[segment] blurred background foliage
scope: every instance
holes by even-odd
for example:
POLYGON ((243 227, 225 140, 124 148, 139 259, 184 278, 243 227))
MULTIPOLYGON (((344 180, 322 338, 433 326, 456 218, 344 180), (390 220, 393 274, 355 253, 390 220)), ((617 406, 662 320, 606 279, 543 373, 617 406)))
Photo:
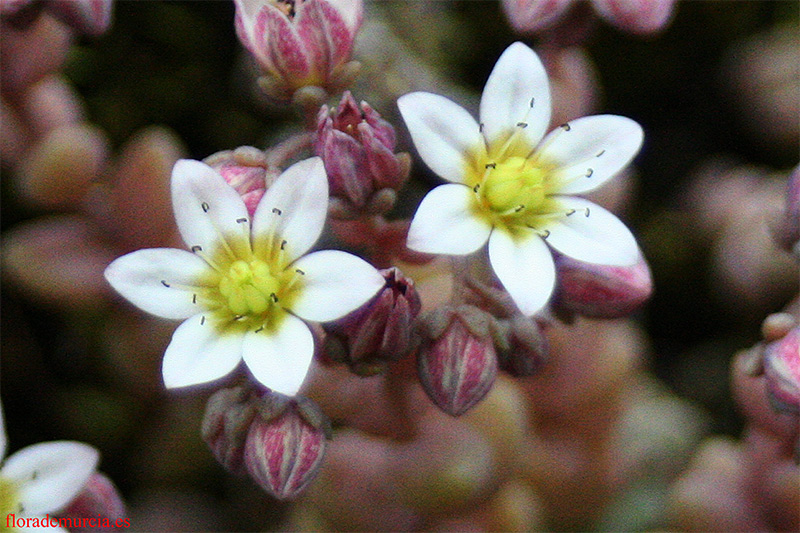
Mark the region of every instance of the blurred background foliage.
MULTIPOLYGON (((712 156, 782 171, 797 163, 797 146, 782 147, 758 142, 740 119, 725 68, 732 46, 781 25, 797 29, 799 4, 793 1, 678 2, 676 17, 665 33, 649 38, 632 37, 601 23, 588 44, 588 55, 595 61, 603 98, 598 111, 631 116, 644 126, 647 141, 637 161, 636 191, 627 220, 638 234, 655 276, 655 295, 640 316, 652 340, 651 368, 672 390, 705 406, 713 414, 715 430, 735 435, 742 427, 728 390, 729 361, 735 350, 758 342, 763 311, 737 308, 714 292, 709 248, 693 234, 690 223, 677 207, 696 170, 712 156)), ((88 121, 104 130, 116 149, 144 125, 162 124, 178 132, 193 159, 242 145, 265 147, 288 129, 299 127, 300 121, 292 110, 263 104, 252 93, 244 57, 233 30, 233 4, 225 1, 118 1, 111 30, 98 40, 83 40, 73 47, 65 72, 85 100, 88 121)), ((204 402, 186 393, 171 394, 167 403, 142 402, 129 390, 120 392, 98 359, 97 333, 101 318, 78 313, 66 316, 26 300, 24 296, 3 288, 3 351, 26 355, 26 370, 5 355, 2 389, 15 446, 56 438, 72 438, 98 445, 105 455, 104 467, 125 492, 160 479, 157 469, 121 459, 143 431, 160 440, 156 429, 174 423, 183 428, 174 442, 174 456, 144 458, 179 468, 183 461, 205 461, 217 477, 197 476, 197 468, 187 468, 181 483, 200 484, 213 495, 231 481, 212 461, 198 435, 199 420, 173 420, 171 404, 204 402), (35 376, 37 400, 24 391, 26 376, 35 376), (139 421, 157 416, 162 422, 143 428, 139 421)), ((382 1, 370 4, 367 19, 380 14, 406 46, 452 82, 478 94, 497 57, 515 38, 497 2, 477 1, 406 2, 382 1)), ((21 204, 4 179, 2 230, 40 213, 21 204)), ((378 110, 394 122, 406 150, 412 151, 396 109, 381 105, 378 110)), ((417 160, 414 175, 422 191, 436 182, 417 160)), ((362 78, 359 85, 367 88, 378 81, 362 78)), ((777 295, 786 304, 792 293, 777 295)), ((766 312, 779 311, 780 303, 766 312)))

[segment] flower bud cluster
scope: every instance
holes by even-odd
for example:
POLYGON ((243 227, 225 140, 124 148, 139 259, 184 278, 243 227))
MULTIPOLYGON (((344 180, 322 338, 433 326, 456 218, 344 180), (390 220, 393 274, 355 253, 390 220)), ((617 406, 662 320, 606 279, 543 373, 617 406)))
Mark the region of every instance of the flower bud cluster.
MULTIPOLYGON (((592 0, 591 5, 597 15, 619 29, 633 34, 646 35, 655 33, 666 27, 672 16, 675 0, 592 0)), ((503 5, 511 26, 518 32, 526 34, 541 32, 565 21, 569 16, 583 8, 585 3, 571 0, 503 0, 503 5)))
POLYGON ((629 266, 616 266, 586 263, 561 254, 556 260, 558 282, 556 299, 554 305, 558 312, 565 313, 569 316, 576 314, 592 318, 618 318, 626 316, 635 311, 648 300, 652 293, 652 279, 649 267, 643 256, 638 262, 629 266))
POLYGON ((770 224, 773 237, 780 247, 795 254, 796 259, 800 259, 800 167, 796 167, 790 175, 788 181, 786 192, 786 202, 785 207, 782 213, 776 217, 770 220, 770 224))
POLYGON ((771 343, 765 347, 764 369, 768 394, 773 405, 778 411, 800 414, 800 327, 794 327, 782 338, 771 343))
POLYGON ((235 22, 237 34, 242 44, 254 57, 265 76, 260 80, 260 84, 270 98, 281 101, 291 101, 297 90, 306 87, 319 87, 331 95, 351 85, 361 67, 358 62, 350 60, 354 39, 362 21, 362 0, 235 0, 236 9, 235 22))
POLYGON ((498 369, 498 358, 494 347, 493 332, 494 325, 492 317, 474 306, 462 305, 455 307, 441 306, 421 317, 419 331, 422 341, 417 360, 419 380, 430 399, 441 409, 452 416, 459 416, 476 404, 489 392, 496 378, 498 369))
POLYGON ((241 475, 247 474, 267 492, 279 499, 288 499, 296 496, 304 490, 317 474, 324 456, 326 441, 331 435, 330 421, 315 404, 306 398, 298 396, 292 398, 271 392, 260 394, 244 387, 219 390, 209 399, 203 424, 202 433, 212 452, 220 463, 232 472, 241 475))
POLYGON ((264 153, 256 148, 246 146, 231 150, 219 152, 206 158, 204 162, 219 172, 226 182, 234 188, 239 194, 247 207, 248 213, 252 216, 266 189, 279 175, 278 171, 269 167, 264 153))
POLYGON ((382 214, 391 209, 396 201, 396 193, 405 183, 408 178, 410 169, 410 156, 406 153, 394 154, 396 141, 394 128, 386 121, 368 104, 362 101, 359 106, 349 91, 345 91, 337 108, 333 111, 324 104, 318 114, 316 136, 314 143, 314 152, 324 160, 330 186, 331 202, 331 214, 338 218, 355 218, 362 214, 382 214))
POLYGON ((71 528, 70 531, 114 531, 119 529, 116 525, 123 523, 127 515, 125 505, 113 482, 106 476, 99 472, 95 472, 91 476, 82 490, 58 516, 71 519, 99 518, 98 522, 112 524, 109 528, 97 527, 71 528))
POLYGON ((312 401, 300 397, 289 399, 284 397, 278 401, 273 397, 259 405, 258 413, 248 430, 244 450, 244 461, 249 474, 263 489, 278 499, 286 499, 295 497, 305 489, 317 475, 325 453, 326 441, 330 436, 330 424, 327 418, 312 401))
POLYGON ((323 325, 328 335, 325 346, 327 358, 335 360, 344 360, 355 374, 370 375, 383 372, 389 362, 396 361, 408 355, 413 348, 412 325, 421 308, 421 303, 412 279, 405 276, 396 267, 379 271, 386 280, 386 284, 371 301, 337 321, 323 325))
POLYGON ((111 24, 113 0, 7 0, 0 3, 0 14, 11 19, 12 23, 22 24, 31 23, 42 9, 46 9, 52 16, 62 21, 77 32, 90 36, 98 36, 104 33, 111 24))

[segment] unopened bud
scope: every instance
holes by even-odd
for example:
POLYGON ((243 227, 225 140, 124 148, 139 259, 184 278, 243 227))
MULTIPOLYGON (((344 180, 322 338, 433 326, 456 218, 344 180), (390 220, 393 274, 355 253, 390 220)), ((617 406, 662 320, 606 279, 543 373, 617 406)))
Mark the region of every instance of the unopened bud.
POLYGON ((502 322, 503 329, 496 337, 496 343, 500 368, 513 376, 532 376, 543 366, 549 351, 547 340, 542 331, 540 324, 534 319, 520 314, 502 322))
POLYGON ((559 256, 556 261, 558 282, 557 295, 554 305, 558 310, 594 318, 618 318, 630 314, 642 305, 652 294, 652 278, 647 262, 642 256, 636 264, 629 266, 616 266, 585 263, 566 256, 559 256))
POLYGON ((252 217, 256 208, 264 194, 268 185, 275 179, 278 171, 269 168, 264 153, 256 148, 246 146, 230 151, 222 151, 206 158, 204 162, 219 172, 226 182, 238 192, 245 204, 249 213, 252 217))
POLYGON ((91 526, 86 521, 86 527, 69 527, 70 531, 74 532, 79 531, 109 531, 120 530, 130 525, 126 517, 126 509, 121 497, 112 481, 102 473, 94 472, 91 476, 79 494, 71 501, 63 512, 59 513, 59 517, 72 519, 72 524, 83 523, 76 520, 82 518, 90 518, 95 519, 91 526))
POLYGON ((314 403, 307 399, 297 398, 287 399, 282 403, 274 403, 261 410, 253 420, 247 435, 244 457, 247 470, 252 478, 266 491, 278 499, 290 499, 300 494, 313 480, 317 474, 322 463, 326 447, 326 440, 329 430, 329 421, 314 403))
POLYGON ((319 110, 314 148, 316 154, 323 158, 328 176, 332 198, 331 213, 338 218, 355 218, 366 212, 370 214, 384 213, 393 207, 396 197, 396 191, 402 187, 408 178, 410 167, 410 159, 407 153, 394 154, 395 132, 393 127, 365 102, 358 105, 350 92, 346 90, 337 109, 331 112, 326 104, 319 110))
POLYGON ((407 355, 412 350, 412 323, 421 310, 421 301, 415 289, 413 280, 404 276, 397 267, 379 271, 387 282, 374 298, 358 309, 338 320, 324 325, 331 342, 342 342, 343 353, 338 357, 344 359, 356 374, 369 375, 382 372, 388 362, 395 361, 407 355))
POLYGON ((519 33, 534 33, 549 27, 555 23, 564 16, 573 0, 503 0, 503 6, 509 21, 514 30, 519 33))
POLYGON ((265 76, 261 85, 270 97, 283 101, 291 100, 297 90, 306 87, 318 87, 330 94, 340 91, 351 84, 358 72, 358 63, 350 60, 354 39, 362 21, 363 0, 235 0, 236 11, 235 24, 238 37, 245 48, 252 53, 265 76))
POLYGON ((454 308, 439 307, 420 320, 420 332, 424 339, 418 354, 418 374, 423 387, 430 398, 440 409, 453 416, 459 416, 479 402, 491 389, 497 374, 498 362, 491 333, 491 316, 474 307, 465 305, 454 308))
POLYGON ((770 220, 770 227, 772 231, 773 237, 780 247, 788 251, 794 251, 796 257, 800 260, 800 166, 795 168, 789 177, 786 192, 786 204, 783 213, 776 217, 770 220))
POLYGON ((635 34, 646 35, 658 32, 667 26, 672 16, 675 0, 592 0, 597 13, 608 22, 620 29, 635 34))
POLYGON ((98 36, 102 34, 110 27, 112 14, 113 0, 47 0, 47 6, 53 15, 80 33, 91 36, 98 36))
POLYGON ((255 407, 252 401, 250 392, 244 386, 221 390, 212 395, 208 400, 201 430, 202 438, 208 445, 218 462, 234 474, 244 475, 244 447, 249 427, 256 413, 255 407))
POLYGON ((800 328, 795 327, 781 339, 767 345, 765 351, 764 368, 768 392, 773 405, 778 411, 800 414, 800 328))

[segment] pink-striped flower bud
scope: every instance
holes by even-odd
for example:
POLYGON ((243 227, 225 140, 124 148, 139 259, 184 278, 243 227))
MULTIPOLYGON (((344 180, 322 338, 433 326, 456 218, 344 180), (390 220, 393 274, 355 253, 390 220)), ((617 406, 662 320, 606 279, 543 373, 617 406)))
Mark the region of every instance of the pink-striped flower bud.
POLYGON ((251 424, 247 437, 244 456, 247 469, 251 477, 266 491, 278 499, 289 499, 298 495, 313 481, 319 470, 324 456, 329 429, 329 421, 314 403, 307 399, 298 397, 281 402, 273 402, 266 408, 261 410, 251 424))
POLYGON ((459 416, 479 402, 491 389, 497 374, 498 362, 491 333, 491 316, 475 307, 465 305, 454 308, 441 307, 428 314, 420 322, 420 332, 424 340, 418 352, 418 374, 424 389, 432 401, 442 410, 452 416, 459 416))
POLYGON ((399 360, 409 354, 412 349, 412 323, 421 310, 421 302, 411 278, 405 277, 398 268, 390 268, 379 271, 386 280, 385 286, 368 303, 337 321, 323 325, 328 335, 326 342, 326 355, 332 360, 342 360, 348 364, 354 373, 367 376, 383 372, 388 362, 399 360))
POLYGON ((784 337, 767 345, 765 351, 764 368, 768 392, 774 407, 780 411, 794 413, 800 413, 800 328, 795 327, 784 337))
POLYGON ((245 48, 252 53, 265 76, 262 80, 262 86, 270 97, 284 101, 292 99, 295 91, 303 87, 319 87, 332 94, 348 87, 358 73, 359 63, 350 60, 354 39, 362 21, 363 0, 234 0, 236 8, 235 24, 238 37, 245 48))
POLYGON ((47 6, 52 14, 78 32, 90 36, 98 36, 102 34, 110 27, 112 18, 113 0, 47 0, 47 6))
POLYGON ((646 35, 658 32, 667 26, 672 16, 675 0, 592 0, 596 11, 605 20, 621 30, 638 35, 646 35))
POLYGON ((229 389, 223 389, 213 394, 208 400, 201 430, 202 438, 208 445, 218 462, 231 472, 238 475, 245 475, 244 460, 244 447, 248 431, 251 423, 256 414, 256 408, 251 394, 245 387, 236 387, 229 389))
POLYGON ((95 471, 91 476, 81 491, 58 516, 70 519, 69 531, 74 532, 103 531, 118 531, 130 526, 130 522, 127 517, 125 505, 116 487, 108 477, 101 473, 95 471), (78 524, 85 523, 85 527, 73 527, 78 524), (83 520, 88 518, 94 521, 83 520))
POLYGON ((618 318, 630 314, 642 305, 652 294, 652 277, 646 260, 641 256, 638 263, 631 266, 614 266, 585 263, 562 255, 556 259, 558 285, 554 308, 561 312, 574 313, 593 318, 618 318))
POLYGON ((793 251, 796 257, 800 260, 800 166, 797 166, 789 176, 786 193, 786 203, 783 213, 773 218, 769 221, 773 236, 776 242, 784 249, 788 251, 793 251))
POLYGON ((515 377, 534 375, 544 364, 548 355, 549 347, 541 326, 536 319, 518 314, 507 320, 501 321, 501 331, 495 338, 500 368, 515 377))
POLYGON ((573 0, 503 0, 503 6, 510 24, 516 32, 525 34, 538 32, 551 26, 564 17, 573 0))
POLYGON ((280 174, 275 170, 268 167, 264 153, 256 148, 246 146, 230 151, 222 151, 208 157, 203 161, 219 172, 226 182, 230 185, 239 193, 247 208, 249 215, 253 215, 257 206, 264 194, 268 185, 280 174))
POLYGON ((410 169, 410 156, 406 153, 395 154, 395 129, 363 100, 359 106, 349 91, 345 91, 338 107, 332 111, 324 104, 318 115, 317 129, 314 144, 315 153, 323 158, 328 176, 332 198, 331 213, 338 218, 355 218, 365 213, 373 214, 384 213, 393 207, 396 197, 396 191, 406 183, 410 169))

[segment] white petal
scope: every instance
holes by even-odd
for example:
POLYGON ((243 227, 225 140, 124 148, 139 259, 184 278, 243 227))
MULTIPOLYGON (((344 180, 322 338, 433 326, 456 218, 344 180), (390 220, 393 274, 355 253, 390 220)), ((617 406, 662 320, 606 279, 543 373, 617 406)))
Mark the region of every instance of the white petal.
POLYGON ((465 169, 469 166, 469 153, 474 157, 485 150, 485 142, 473 117, 459 105, 442 96, 423 92, 414 92, 398 98, 398 107, 410 133, 415 146, 421 158, 436 174, 449 181, 457 183, 464 183, 465 169))
POLYGON ((534 314, 546 305, 553 291, 556 273, 552 253, 539 235, 532 231, 512 237, 505 231, 495 230, 489 240, 489 256, 493 270, 523 314, 530 316, 534 314))
POLYGON ((69 441, 56 441, 32 445, 16 452, 7 459, 0 474, 15 482, 18 486, 20 502, 24 507, 24 514, 28 516, 45 514, 61 510, 81 491, 96 468, 99 458, 97 450, 86 444, 69 441))
POLYGON ((549 124, 551 113, 551 102, 548 78, 544 66, 533 50, 520 42, 516 42, 507 48, 498 60, 486 83, 480 105, 480 118, 485 136, 490 144, 505 139, 520 123, 527 124, 521 131, 531 148, 535 147, 543 137, 549 124))
POLYGON ((283 172, 275 182, 270 186, 260 202, 254 215, 253 229, 254 249, 259 256, 263 256, 265 252, 263 248, 273 246, 276 239, 278 245, 284 240, 287 263, 306 253, 318 239, 322 231, 327 213, 328 201, 328 183, 323 162, 320 157, 313 157, 294 164, 283 172))
POLYGON ((560 252, 581 261, 590 263, 625 266, 635 264, 639 258, 638 246, 634 237, 628 228, 613 214, 601 207, 585 199, 572 197, 558 198, 565 211, 576 210, 574 214, 556 219, 544 228, 550 232, 546 242, 560 252))
POLYGON ((290 311, 307 320, 322 322, 337 319, 358 308, 370 299, 385 285, 385 280, 375 268, 364 260, 346 252, 326 250, 310 254, 298 260, 290 268, 300 269, 304 274, 302 279, 303 285, 299 299, 293 303, 290 311))
POLYGON ((265 386, 279 393, 292 396, 298 391, 304 380, 313 357, 314 347, 313 337, 307 325, 298 318, 287 313, 280 320, 276 331, 263 330, 257 333, 251 332, 245 336, 243 346, 243 357, 252 375, 265 386))
POLYGON ((476 214, 472 205, 474 193, 469 187, 457 184, 446 184, 437 187, 430 191, 420 204, 410 226, 407 246, 414 250, 427 253, 463 255, 473 252, 485 244, 491 231, 491 224, 476 214))
POLYGON ((183 319, 200 312, 195 295, 199 278, 211 267, 199 257, 187 251, 167 248, 137 250, 115 260, 105 269, 105 276, 110 285, 125 298, 144 311, 163 318, 174 319, 183 319))
POLYGON ((178 228, 187 246, 193 251, 198 245, 204 253, 213 253, 224 239, 237 255, 246 255, 245 247, 249 245, 250 219, 245 205, 238 193, 214 170, 204 163, 192 160, 179 160, 173 168, 171 190, 173 207, 178 228))
POLYGON ((230 373, 242 359, 242 334, 230 331, 220 336, 217 325, 206 316, 199 314, 184 321, 175 331, 163 358, 162 373, 166 388, 182 387, 204 383, 218 379, 230 373))
POLYGON ((643 131, 639 124, 629 118, 612 115, 598 115, 578 119, 568 122, 569 130, 562 126, 550 133, 542 143, 542 150, 538 153, 543 160, 558 167, 555 175, 562 185, 552 192, 560 194, 578 194, 595 189, 613 177, 630 162, 638 152, 643 142, 643 131))

